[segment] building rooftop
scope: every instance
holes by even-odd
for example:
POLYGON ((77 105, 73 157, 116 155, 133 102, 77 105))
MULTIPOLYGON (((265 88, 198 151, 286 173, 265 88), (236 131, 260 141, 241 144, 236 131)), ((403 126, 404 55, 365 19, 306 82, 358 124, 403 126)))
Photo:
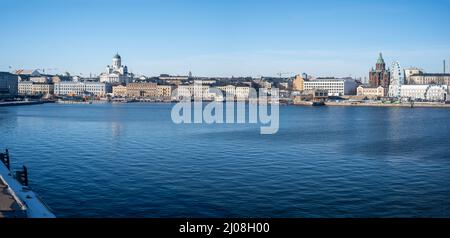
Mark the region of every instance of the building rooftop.
POLYGON ((14 76, 14 74, 7 72, 0 72, 0 75, 3 75, 1 76, 6 75, 10 75, 14 76))
POLYGON ((418 74, 415 74, 410 76, 437 76, 446 77, 450 77, 450 74, 446 73, 447 74, 441 73, 422 73, 418 74))
POLYGON ((309 82, 326 81, 344 81, 353 80, 355 79, 349 78, 338 78, 328 77, 330 78, 324 77, 320 77, 318 78, 317 78, 309 80, 305 80, 305 82, 309 82))
POLYGON ((18 69, 20 70, 16 70, 12 73, 19 75, 38 75, 40 74, 38 70, 32 70, 22 69, 18 69))

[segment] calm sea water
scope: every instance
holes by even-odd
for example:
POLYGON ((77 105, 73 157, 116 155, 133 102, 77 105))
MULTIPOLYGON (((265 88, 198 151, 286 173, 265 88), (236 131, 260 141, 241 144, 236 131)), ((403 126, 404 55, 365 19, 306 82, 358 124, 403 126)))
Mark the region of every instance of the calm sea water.
POLYGON ((28 165, 30 173, 31 185, 44 199, 59 217, 450 217, 450 109, 320 107, 280 107, 280 131, 274 135, 259 135, 259 124, 179 125, 172 123, 170 116, 171 104, 80 105, 42 105, 0 108, 0 147, 8 147, 11 153, 13 166, 28 165))

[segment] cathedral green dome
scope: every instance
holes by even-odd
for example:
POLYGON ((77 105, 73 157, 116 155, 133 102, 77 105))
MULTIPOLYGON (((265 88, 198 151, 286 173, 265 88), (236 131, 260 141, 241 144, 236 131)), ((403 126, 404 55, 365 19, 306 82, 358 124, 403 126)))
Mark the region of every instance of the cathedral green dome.
POLYGON ((112 58, 115 59, 121 59, 121 57, 117 52, 116 55, 112 58))

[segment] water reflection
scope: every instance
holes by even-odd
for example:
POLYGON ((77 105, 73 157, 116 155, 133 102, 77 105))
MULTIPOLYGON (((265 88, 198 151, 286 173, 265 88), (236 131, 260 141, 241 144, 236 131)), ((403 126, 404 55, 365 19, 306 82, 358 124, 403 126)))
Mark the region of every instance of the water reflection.
POLYGON ((96 105, 47 105, 0 109, 0 146, 11 148, 15 164, 25 162, 32 172, 31 183, 59 217, 209 217, 232 216, 257 217, 369 217, 373 216, 390 217, 419 216, 448 217, 450 196, 450 153, 448 149, 450 130, 447 122, 450 117, 450 110, 421 109, 280 107, 280 130, 278 134, 267 136, 260 135, 258 124, 175 125, 170 118, 171 105, 155 104, 96 105))

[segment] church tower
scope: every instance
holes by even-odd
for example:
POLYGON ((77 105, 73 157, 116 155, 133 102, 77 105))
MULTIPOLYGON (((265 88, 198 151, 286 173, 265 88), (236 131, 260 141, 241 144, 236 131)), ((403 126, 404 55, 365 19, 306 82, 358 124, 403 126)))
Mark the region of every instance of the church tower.
POLYGON ((382 52, 381 54, 380 52, 379 57, 376 64, 376 70, 378 70, 382 71, 386 70, 385 64, 384 60, 382 56, 382 52))
POLYGON ((386 65, 382 55, 380 52, 375 69, 371 68, 373 69, 369 72, 369 82, 371 87, 377 87, 381 86, 385 88, 386 89, 388 89, 390 81, 390 74, 389 70, 386 69, 386 65))

